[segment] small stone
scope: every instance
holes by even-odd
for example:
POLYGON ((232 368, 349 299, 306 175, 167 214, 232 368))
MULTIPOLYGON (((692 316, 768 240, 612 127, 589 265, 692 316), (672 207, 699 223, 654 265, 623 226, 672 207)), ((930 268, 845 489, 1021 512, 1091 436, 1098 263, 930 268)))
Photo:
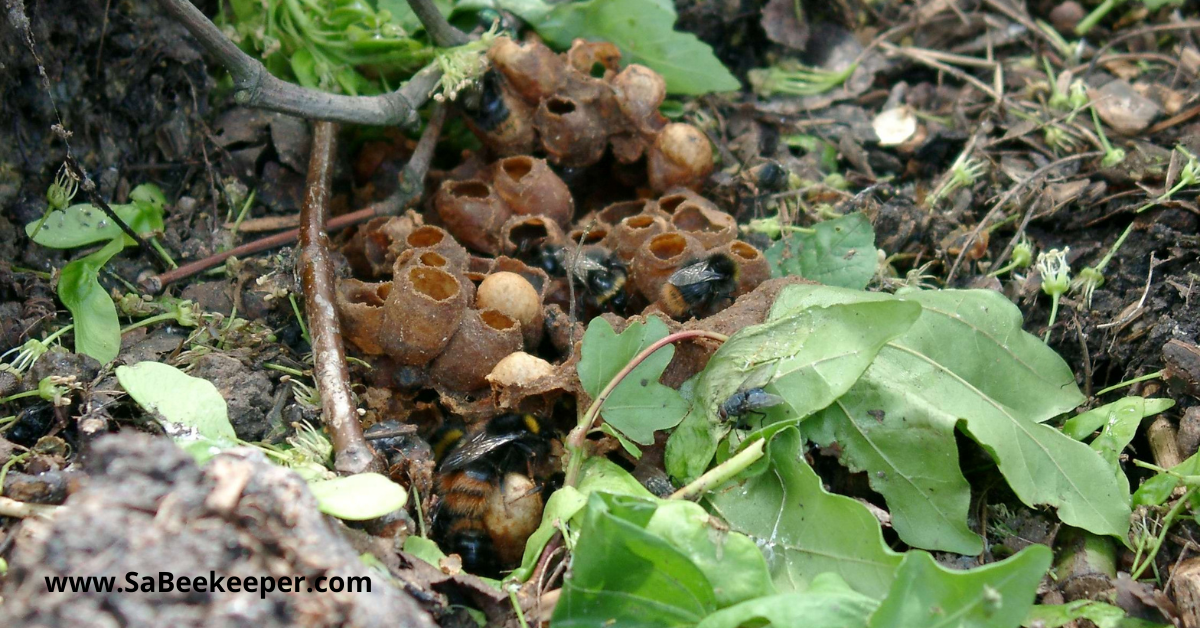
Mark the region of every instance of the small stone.
POLYGON ((1100 118, 1116 132, 1125 135, 1133 135, 1145 130, 1160 113, 1158 105, 1140 94, 1125 80, 1113 80, 1097 90, 1092 90, 1089 95, 1100 118))
POLYGON ((1056 6, 1049 14, 1049 19, 1054 28, 1064 35, 1073 35, 1076 25, 1085 17, 1086 13, 1082 6, 1073 0, 1069 0, 1056 6))

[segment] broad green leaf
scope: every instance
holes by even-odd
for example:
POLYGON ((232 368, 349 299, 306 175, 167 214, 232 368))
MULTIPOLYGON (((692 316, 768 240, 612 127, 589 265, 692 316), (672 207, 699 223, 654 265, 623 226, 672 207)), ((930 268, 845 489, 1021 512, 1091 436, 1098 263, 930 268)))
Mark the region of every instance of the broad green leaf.
POLYGON ((712 92, 726 92, 740 89, 740 83, 716 57, 709 46, 694 35, 673 30, 676 16, 668 2, 640 0, 585 0, 581 2, 560 3, 531 25, 551 46, 567 49, 575 38, 597 41, 608 41, 620 48, 623 63, 635 63, 647 66, 664 76, 669 93, 697 95, 712 92))
POLYGON ((651 493, 628 472, 604 457, 592 457, 583 462, 578 488, 565 486, 551 494, 544 509, 541 523, 527 541, 521 566, 511 574, 510 579, 522 582, 528 579, 545 546, 557 531, 567 527, 586 504, 589 495, 594 492, 600 492, 641 497, 652 497, 651 493))
POLYGON ((153 414, 173 440, 202 461, 221 450, 235 446, 237 437, 228 419, 226 402, 214 385, 209 381, 191 376, 170 365, 145 361, 132 366, 118 366, 115 372, 118 382, 143 409, 153 414))
POLYGON ((1175 405, 1172 399, 1148 399, 1136 396, 1131 396, 1080 414, 1067 421, 1063 426, 1063 432, 1070 437, 1081 441, 1099 429, 1100 433, 1090 444, 1091 448, 1099 453, 1109 464, 1114 474, 1121 480, 1126 479, 1120 465, 1119 456, 1133 439, 1141 423, 1144 419, 1164 411, 1175 405))
MULTIPOLYGON (((659 349, 630 372, 614 389, 603 406, 601 415, 607 423, 633 441, 643 445, 654 444, 654 431, 672 428, 679 424, 687 411, 687 405, 678 392, 661 384, 658 380, 674 355, 674 347, 668 345, 659 349)), ((645 324, 638 322, 632 323, 619 335, 615 333, 607 321, 601 318, 593 319, 584 335, 578 372, 585 391, 593 398, 639 353, 668 334, 667 326, 658 318, 650 317, 645 324)))
MULTIPOLYGON (((921 318, 902 336, 889 343, 850 391, 815 419, 808 429, 814 440, 825 445, 836 440, 843 450, 843 463, 855 470, 866 470, 872 487, 886 497, 896 530, 905 541, 917 547, 973 553, 980 547, 980 540, 965 527, 970 491, 958 468, 953 432, 959 426, 990 453, 1016 494, 1028 505, 1055 505, 1063 522, 1100 534, 1123 536, 1129 524, 1127 490, 1097 453, 1040 422, 1071 409, 1083 400, 1065 363, 1039 340, 1021 330, 1018 308, 994 291, 935 291, 900 291, 898 299, 919 303, 924 309, 921 318)), ((879 298, 858 292, 824 287, 794 286, 782 292, 773 310, 879 298)))
POLYGON ((664 539, 643 528, 651 513, 633 511, 627 502, 636 498, 595 493, 590 496, 578 542, 572 558, 572 569, 563 586, 551 620, 554 626, 692 626, 717 609, 716 597, 709 581, 702 570, 664 539))
POLYGON ((1032 607, 1039 583, 1051 564, 1052 552, 1047 546, 1031 545, 1008 559, 967 571, 954 571, 941 566, 927 553, 920 551, 908 551, 896 574, 895 584, 870 620, 870 628, 908 628, 918 626, 926 628, 1017 628, 1032 607))
POLYGON ((875 234, 869 221, 863 213, 853 213, 835 219, 817 223, 813 227, 817 233, 790 232, 764 252, 775 276, 798 275, 825 285, 856 289, 864 289, 875 274, 879 261, 874 243, 875 234))
MULTIPOLYGON (((417 17, 406 0, 378 0, 377 5, 379 10, 387 10, 391 14, 393 23, 397 24, 409 34, 424 30, 424 26, 417 17)), ((450 15, 452 2, 448 0, 433 0, 434 5, 445 17, 450 15)), ((495 6, 495 2, 486 2, 486 9, 495 6)), ((500 2, 501 6, 505 6, 506 2, 500 2)))
POLYGON ((710 493, 708 498, 715 513, 729 523, 731 529, 754 538, 764 555, 776 586, 780 591, 804 591, 818 574, 833 571, 860 593, 876 599, 882 599, 889 589, 902 556, 887 548, 878 522, 865 506, 850 498, 826 493, 819 478, 803 459, 802 438, 796 428, 779 432, 768 446, 771 465, 767 472, 749 479, 736 480, 710 493))
POLYGON ((407 501, 407 493, 404 488, 387 477, 377 473, 360 473, 358 474, 310 483, 309 488, 316 499, 321 512, 344 520, 359 521, 374 519, 403 508, 407 501))
MULTIPOLYGON (((52 211, 43 224, 41 218, 26 225, 26 232, 37 244, 58 249, 73 248, 122 237, 123 233, 120 227, 102 211, 89 203, 72 205, 62 210, 52 211), (37 230, 38 223, 42 223, 41 229, 37 230)), ((137 187, 130 193, 131 203, 111 206, 115 213, 135 231, 142 235, 163 230, 163 208, 166 199, 156 185, 144 184, 137 187)))
POLYGON ((115 305, 110 295, 99 283, 99 271, 110 259, 124 248, 127 237, 120 233, 113 240, 99 250, 65 265, 60 274, 57 290, 60 300, 71 313, 74 324, 75 352, 88 355, 105 364, 116 358, 119 353, 121 337, 119 320, 115 305))
POLYGON ((884 343, 904 332, 920 315, 920 307, 893 300, 809 308, 778 316, 766 323, 739 330, 717 350, 697 381, 692 411, 668 441, 666 452, 667 472, 687 482, 703 473, 716 450, 719 438, 729 427, 719 419, 718 408, 735 392, 749 388, 766 387, 783 397, 793 416, 802 419, 823 408, 847 391, 870 364, 884 343))
POLYGON ((799 626, 806 628, 866 628, 868 618, 878 605, 878 601, 854 591, 835 573, 818 574, 803 592, 793 592, 763 596, 720 610, 701 621, 697 628, 736 628, 769 624, 776 627, 799 626))
POLYGON ((763 556, 754 542, 744 535, 730 532, 714 524, 715 519, 700 506, 692 502, 679 500, 657 500, 657 509, 644 529, 662 538, 687 557, 705 574, 712 586, 718 607, 724 607, 773 593, 774 587, 763 556))
POLYGON ((1084 599, 1058 605, 1036 605, 1031 608, 1026 619, 1026 624, 1031 624, 1035 621, 1040 621, 1045 628, 1058 628, 1078 619, 1086 619, 1100 628, 1168 628, 1164 625, 1134 618, 1126 617, 1124 610, 1119 607, 1097 601, 1084 599))
POLYGON ((1185 482, 1180 476, 1191 477, 1200 476, 1200 453, 1196 453, 1170 469, 1171 473, 1160 473, 1148 479, 1137 489, 1132 498, 1132 502, 1134 506, 1149 505, 1160 505, 1166 502, 1171 496, 1172 492, 1185 482))

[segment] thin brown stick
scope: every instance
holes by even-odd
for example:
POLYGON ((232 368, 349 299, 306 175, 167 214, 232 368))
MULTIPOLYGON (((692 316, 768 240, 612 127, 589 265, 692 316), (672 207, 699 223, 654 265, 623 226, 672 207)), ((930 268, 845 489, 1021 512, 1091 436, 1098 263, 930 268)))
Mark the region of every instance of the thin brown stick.
MULTIPOLYGON (((399 189, 387 198, 359 210, 333 218, 325 224, 326 231, 332 232, 367 221, 378 216, 395 215, 420 198, 441 129, 446 117, 446 108, 442 105, 435 105, 430 120, 400 177, 399 189)), ((148 294, 157 294, 168 284, 191 277, 221 264, 231 257, 249 255, 291 244, 299 238, 300 229, 293 229, 249 242, 229 250, 215 254, 143 280, 140 285, 148 294)))
POLYGON ((314 119, 367 125, 416 127, 420 121, 416 110, 427 101, 442 73, 434 66, 429 66, 419 72, 397 91, 377 96, 345 96, 302 87, 276 78, 257 60, 244 53, 231 41, 200 11, 187 0, 158 0, 163 9, 185 27, 219 63, 229 71, 236 89, 235 100, 238 104, 314 119))
POLYGON ((346 475, 371 471, 382 472, 385 466, 365 440, 350 390, 349 377, 335 303, 335 282, 332 262, 328 250, 328 235, 323 231, 330 198, 336 128, 332 122, 319 121, 314 124, 306 193, 301 213, 299 264, 312 342, 315 379, 322 403, 323 419, 330 433, 335 453, 335 470, 346 475))
POLYGON ((448 22, 431 0, 408 0, 408 4, 424 27, 432 40, 438 47, 452 47, 466 44, 469 40, 468 36, 448 22))

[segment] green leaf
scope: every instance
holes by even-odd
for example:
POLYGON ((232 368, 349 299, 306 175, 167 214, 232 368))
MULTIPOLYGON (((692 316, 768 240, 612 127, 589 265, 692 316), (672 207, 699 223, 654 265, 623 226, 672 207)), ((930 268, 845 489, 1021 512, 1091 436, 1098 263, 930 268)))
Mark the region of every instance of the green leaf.
POLYGON ((666 468, 671 475, 688 482, 703 473, 716 450, 719 438, 729 427, 719 419, 718 409, 734 392, 763 386, 783 397, 794 418, 801 419, 825 407, 848 390, 870 364, 884 343, 904 332, 920 315, 920 306, 891 300, 811 308, 777 316, 765 323, 740 330, 720 347, 699 377, 694 398, 694 409, 668 440, 666 451, 666 468))
POLYGON ((565 486, 551 494, 544 509, 541 523, 527 541, 520 568, 514 571, 509 578, 521 582, 528 579, 545 546, 557 531, 566 528, 584 507, 590 494, 596 492, 643 497, 654 497, 651 493, 628 472, 606 458, 592 456, 583 462, 578 488, 565 486))
POLYGON ((235 446, 237 437, 228 419, 226 402, 214 385, 209 381, 191 376, 170 365, 145 361, 132 366, 118 366, 115 373, 119 383, 142 408, 155 416, 169 436, 178 444, 203 460, 220 451, 235 446))
POLYGON ((116 238, 99 250, 65 265, 60 274, 57 290, 60 300, 71 313, 74 322, 75 352, 88 355, 105 364, 116 358, 119 353, 121 339, 119 318, 111 295, 98 283, 99 269, 124 248, 127 237, 119 233, 116 238))
POLYGON ((782 591, 803 591, 819 573, 834 572, 862 594, 882 599, 891 585, 902 556, 886 547, 878 522, 865 506, 850 498, 826 493, 819 478, 803 459, 800 433, 794 428, 779 433, 768 446, 771 463, 767 472, 749 479, 737 480, 710 493, 708 498, 714 511, 729 523, 731 529, 753 538, 763 552, 776 587, 782 591))
POLYGON ((1136 396, 1130 396, 1080 414, 1067 421, 1063 426, 1063 432, 1070 437, 1081 441, 1097 430, 1102 431, 1090 444, 1111 466, 1115 474, 1123 475, 1118 456, 1132 440, 1144 419, 1164 411, 1174 406, 1174 401, 1170 399, 1148 399, 1136 396))
POLYGON ((865 627, 870 614, 878 605, 877 601, 854 591, 835 573, 818 574, 803 592, 791 592, 759 597, 716 612, 703 620, 696 628, 736 628, 768 624, 772 626, 802 626, 806 628, 846 628, 865 627))
POLYGON ((581 2, 560 3, 542 17, 531 21, 531 25, 550 45, 563 49, 568 48, 576 37, 596 41, 610 41, 621 50, 623 63, 638 63, 649 67, 663 76, 669 93, 698 95, 704 93, 733 91, 740 88, 740 83, 716 57, 709 46, 690 33, 674 31, 676 16, 669 2, 638 0, 586 0, 581 2))
POLYGON ((908 551, 896 574, 895 584, 869 622, 871 628, 906 628, 917 626, 928 628, 1017 628, 1033 605, 1038 585, 1051 563, 1052 553, 1048 547, 1034 544, 1005 560, 967 571, 954 571, 941 566, 927 552, 908 551))
POLYGON ((1060 605, 1036 605, 1031 608, 1026 619, 1027 625, 1039 620, 1047 628, 1058 628, 1078 619, 1086 619, 1100 628, 1167 628, 1167 626, 1135 618, 1126 617, 1124 610, 1119 607, 1097 601, 1084 599, 1060 605))
MULTIPOLYGON (((25 228, 27 234, 38 244, 52 248, 61 249, 73 248, 121 237, 123 233, 120 227, 99 209, 87 203, 68 206, 64 209, 52 211, 40 229, 34 234, 41 219, 28 223, 25 228)), ((166 199, 156 185, 144 184, 135 188, 129 195, 133 203, 111 206, 115 213, 133 229, 141 235, 163 230, 163 207, 166 199)))
POLYGON ((773 593, 774 587, 763 556, 754 541, 742 534, 732 533, 714 524, 714 519, 698 504, 680 500, 658 500, 657 508, 645 527, 646 531, 661 537, 692 561, 705 575, 711 584, 718 606, 724 607, 773 593))
MULTIPOLYGON (((687 411, 687 404, 677 392, 659 382, 663 371, 674 356, 674 346, 666 346, 661 348, 631 371, 614 389, 603 406, 601 414, 605 421, 633 441, 643 445, 654 444, 654 431, 672 428, 679 424, 687 411)), ((667 326, 658 318, 650 317, 645 324, 638 322, 632 323, 618 336, 607 321, 601 318, 593 319, 584 335, 578 371, 581 383, 589 396, 595 398, 610 381, 638 354, 668 334, 667 326)))
POLYGON ((1171 473, 1160 473, 1148 479, 1137 489, 1132 498, 1132 503, 1136 506, 1149 505, 1154 506, 1163 504, 1170 498, 1173 491, 1185 481, 1180 476, 1200 476, 1200 453, 1196 453, 1170 469, 1171 473))
POLYGON ((344 520, 359 521, 374 519, 403 508, 407 501, 407 494, 404 488, 387 477, 377 473, 360 473, 358 474, 310 483, 309 488, 316 499, 321 512, 344 520))
POLYGON ((877 271, 878 259, 873 228, 864 214, 856 212, 831 220, 820 222, 814 225, 815 233, 792 232, 787 234, 764 253, 771 265, 773 276, 798 275, 825 285, 856 289, 864 289, 877 271))
MULTIPOLYGON (((409 34, 424 30, 424 26, 417 17, 406 0, 378 0, 377 5, 379 10, 386 10, 391 13, 393 22, 399 25, 409 34)), ((434 4, 442 15, 449 17, 452 4, 450 0, 432 0, 434 4)), ((484 8, 491 8, 495 3, 487 2, 484 8)), ((500 6, 504 6, 506 2, 502 2, 500 6)))
POLYGON ((664 539, 643 528, 652 515, 636 498, 594 493, 589 499, 580 536, 572 558, 572 569, 562 588, 562 594, 555 607, 552 622, 556 626, 692 626, 717 609, 716 597, 711 584, 701 569, 664 539))
MULTIPOLYGON (((1127 488, 1115 479, 1100 455, 1041 422, 1076 407, 1083 399, 1065 362, 1036 338, 1022 331, 1020 311, 998 292, 949 290, 928 292, 900 291, 897 298, 921 304, 923 315, 904 335, 889 343, 850 391, 810 422, 810 436, 823 445, 836 441, 843 450, 842 462, 852 469, 867 471, 872 487, 886 497, 896 530, 907 543, 919 547, 974 554, 981 547, 978 537, 965 526, 970 491, 959 469, 953 431, 957 426, 987 449, 1016 494, 1028 505, 1048 504, 1057 507, 1063 521, 1099 534, 1123 535, 1128 526, 1127 488)), ((774 310, 880 298, 853 291, 797 285, 781 293, 774 310)))

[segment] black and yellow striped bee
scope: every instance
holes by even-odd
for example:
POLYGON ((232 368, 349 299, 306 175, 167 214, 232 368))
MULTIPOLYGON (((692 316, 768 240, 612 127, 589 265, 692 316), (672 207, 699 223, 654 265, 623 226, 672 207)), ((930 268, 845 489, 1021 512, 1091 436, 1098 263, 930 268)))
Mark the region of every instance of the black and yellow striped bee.
POLYGON ((615 254, 598 247, 585 248, 576 255, 566 248, 553 245, 542 245, 534 262, 551 276, 560 277, 567 275, 566 266, 571 265, 571 277, 577 287, 582 293, 585 307, 621 312, 626 307, 628 300, 626 285, 628 281, 628 272, 626 266, 615 254))
POLYGON ((435 452, 441 450, 444 454, 439 465, 436 485, 441 501, 434 518, 434 535, 446 552, 459 554, 465 571, 479 575, 497 576, 501 570, 515 567, 519 562, 528 538, 540 523, 544 503, 541 488, 532 478, 536 466, 545 462, 549 454, 549 437, 541 421, 532 414, 509 413, 494 418, 481 430, 463 438, 460 432, 456 443, 445 446, 454 436, 451 430, 434 445, 435 452))
POLYGON ((668 281, 661 287, 660 304, 664 311, 673 317, 679 319, 710 314, 714 308, 735 292, 737 287, 738 265, 731 257, 723 253, 715 253, 704 259, 683 265, 668 277, 668 281))

